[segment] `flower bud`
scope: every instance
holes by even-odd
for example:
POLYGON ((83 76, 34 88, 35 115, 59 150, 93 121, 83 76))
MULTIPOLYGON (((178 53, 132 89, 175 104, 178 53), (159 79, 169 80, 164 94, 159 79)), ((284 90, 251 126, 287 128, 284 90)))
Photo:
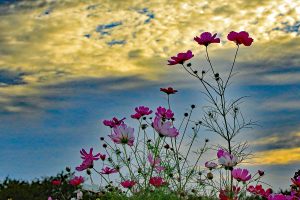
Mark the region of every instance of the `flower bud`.
POLYGON ((70 167, 66 167, 66 171, 69 172, 71 171, 71 168, 70 167))
POLYGON ((103 141, 104 139, 104 137, 100 137, 100 140, 103 141))
POLYGON ((213 174, 210 172, 208 174, 207 172, 207 177, 210 181, 211 180, 213 179, 213 174))
POLYGON ((86 171, 87 175, 91 175, 91 173, 90 169, 87 169, 86 171))
POLYGON ((194 103, 193 105, 192 103, 191 108, 194 109, 195 107, 194 103))
POLYGON ((191 67, 191 65, 193 64, 189 63, 188 62, 187 67, 191 67))
POLYGON ((188 113, 184 113, 184 116, 187 117, 188 115, 188 113))
POLYGON ((103 148, 107 148, 107 144, 103 144, 103 148))
POLYGON ((141 126, 142 130, 144 130, 149 126, 146 124, 142 124, 141 126))

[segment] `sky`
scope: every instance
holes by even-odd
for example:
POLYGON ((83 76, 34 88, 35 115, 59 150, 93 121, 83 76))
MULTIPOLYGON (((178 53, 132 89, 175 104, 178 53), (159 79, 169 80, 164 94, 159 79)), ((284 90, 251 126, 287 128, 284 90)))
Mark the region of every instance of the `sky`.
MULTIPOLYGON (((234 97, 249 95, 242 107, 247 117, 259 122, 258 126, 242 134, 242 139, 248 141, 256 156, 250 161, 252 169, 262 169, 266 171, 266 180, 276 188, 288 188, 291 177, 300 165, 300 40, 299 36, 300 18, 300 2, 296 0, 238 0, 234 1, 218 0, 213 1, 183 0, 133 0, 29 0, 23 1, 0 0, 0 167, 0 180, 7 176, 27 180, 56 174, 66 166, 74 167, 80 163, 79 149, 93 147, 100 150, 99 137, 109 135, 108 130, 101 124, 102 120, 114 117, 127 117, 130 124, 130 115, 136 106, 145 105, 154 109, 167 101, 158 88, 172 86, 180 91, 172 97, 179 117, 194 103, 200 111, 206 103, 199 84, 178 67, 166 65, 168 58, 180 52, 191 50, 196 54, 192 61, 204 67, 209 67, 205 61, 205 51, 193 41, 194 37, 205 31, 217 33, 222 43, 211 45, 209 49, 212 61, 221 74, 228 71, 234 55, 235 45, 226 41, 227 32, 246 30, 254 39, 254 43, 249 47, 242 47, 239 52, 235 69, 238 73, 230 88, 230 94, 234 97)), ((204 130, 201 137, 219 139, 204 130)))

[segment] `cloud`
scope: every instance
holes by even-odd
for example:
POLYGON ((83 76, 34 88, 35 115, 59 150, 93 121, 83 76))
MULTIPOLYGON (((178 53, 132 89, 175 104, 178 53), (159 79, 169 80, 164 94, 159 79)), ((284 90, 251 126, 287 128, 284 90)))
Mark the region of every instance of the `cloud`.
MULTIPOLYGON (((12 71, 21 75, 23 86, 17 87, 10 85, 6 89, 0 88, 0 93, 9 93, 14 95, 4 95, 7 101, 12 101, 19 96, 28 96, 46 93, 38 89, 44 86, 88 78, 125 77, 130 76, 139 76, 145 80, 154 80, 162 82, 168 82, 172 79, 181 80, 176 70, 168 71, 165 67, 167 58, 180 51, 184 51, 190 48, 202 56, 203 52, 194 42, 192 38, 202 31, 211 31, 221 33, 223 44, 226 37, 226 33, 232 30, 248 30, 255 40, 253 47, 241 50, 241 54, 238 60, 242 70, 242 77, 252 77, 247 79, 253 83, 278 84, 289 84, 299 82, 298 77, 291 72, 283 74, 268 73, 275 68, 281 69, 297 67, 299 62, 299 39, 295 31, 299 18, 299 9, 294 9, 300 5, 297 1, 288 3, 284 1, 235 1, 235 3, 227 3, 222 1, 213 3, 193 1, 185 2, 178 1, 171 5, 166 1, 153 1, 149 2, 131 1, 102 1, 100 6, 97 0, 82 1, 78 0, 54 1, 38 0, 40 1, 23 1, 13 4, 0 6, 1 14, 0 30, 5 30, 0 33, 0 70, 12 71), (286 48, 284 55, 281 51, 275 50, 286 48), (291 31, 286 31, 288 26, 293 27, 291 31)), ((211 48, 214 58, 218 58, 220 63, 229 62, 227 54, 231 57, 233 44, 226 44, 222 50, 217 50, 217 45, 211 48)))
POLYGON ((299 162, 300 158, 300 148, 298 147, 294 148, 292 148, 276 149, 269 150, 258 152, 256 152, 255 157, 250 160, 249 164, 254 165, 283 165, 290 164, 294 163, 299 162))

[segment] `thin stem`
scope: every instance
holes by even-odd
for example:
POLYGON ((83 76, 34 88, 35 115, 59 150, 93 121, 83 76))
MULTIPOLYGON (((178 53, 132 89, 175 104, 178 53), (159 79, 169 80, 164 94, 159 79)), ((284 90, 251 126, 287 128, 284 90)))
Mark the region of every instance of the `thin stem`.
POLYGON ((223 93, 224 93, 227 86, 228 82, 231 77, 233 69, 233 68, 235 64, 236 59, 239 48, 239 45, 237 45, 237 47, 234 58, 230 71, 229 75, 225 83, 223 93))

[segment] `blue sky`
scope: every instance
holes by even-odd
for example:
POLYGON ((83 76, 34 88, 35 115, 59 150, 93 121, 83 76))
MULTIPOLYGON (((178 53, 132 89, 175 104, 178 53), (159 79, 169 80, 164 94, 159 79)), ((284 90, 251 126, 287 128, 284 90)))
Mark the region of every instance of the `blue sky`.
MULTIPOLYGON (((180 91, 174 97, 178 117, 192 104, 196 104, 200 114, 205 101, 200 92, 201 88, 179 68, 166 66, 167 59, 179 52, 192 49, 196 56, 192 61, 205 67, 204 52, 193 41, 193 37, 204 31, 217 32, 222 39, 221 45, 215 45, 210 50, 213 62, 218 68, 221 74, 226 72, 234 53, 234 45, 226 42, 226 34, 232 30, 247 30, 255 40, 253 46, 241 48, 236 64, 239 74, 235 77, 230 93, 233 97, 249 95, 243 108, 248 117, 259 121, 260 126, 243 133, 258 155, 267 155, 255 160, 258 164, 250 167, 264 169, 270 175, 267 179, 274 183, 275 188, 288 186, 290 179, 300 162, 300 151, 298 146, 300 139, 300 120, 299 31, 300 13, 298 0, 288 4, 283 1, 237 1, 231 4, 190 1, 177 1, 172 7, 165 1, 160 2, 156 1, 145 2, 141 1, 116 2, 91 0, 87 1, 46 1, 40 0, 14 2, 10 4, 5 3, 0 6, 0 29, 5 30, 0 33, 0 156, 0 180, 6 176, 30 180, 36 177, 55 174, 67 166, 74 167, 79 164, 79 151, 82 147, 87 148, 92 146, 100 150, 99 137, 109 134, 100 121, 116 116, 128 118, 135 106, 146 105, 154 109, 160 105, 165 104, 166 100, 159 91, 160 87, 172 86, 180 91)), ((203 130, 203 137, 214 138, 203 130)))

